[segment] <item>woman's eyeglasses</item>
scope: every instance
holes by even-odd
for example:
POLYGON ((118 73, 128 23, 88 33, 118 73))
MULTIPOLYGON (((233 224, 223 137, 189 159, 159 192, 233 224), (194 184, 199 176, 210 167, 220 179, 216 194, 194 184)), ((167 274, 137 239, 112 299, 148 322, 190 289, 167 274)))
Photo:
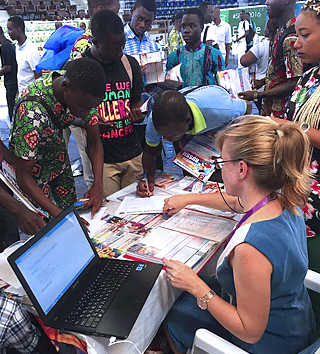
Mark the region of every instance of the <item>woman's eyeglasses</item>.
POLYGON ((237 162, 243 160, 241 159, 225 160, 224 160, 221 158, 215 158, 213 161, 213 162, 215 165, 216 169, 222 169, 222 168, 224 164, 224 163, 231 162, 237 162))

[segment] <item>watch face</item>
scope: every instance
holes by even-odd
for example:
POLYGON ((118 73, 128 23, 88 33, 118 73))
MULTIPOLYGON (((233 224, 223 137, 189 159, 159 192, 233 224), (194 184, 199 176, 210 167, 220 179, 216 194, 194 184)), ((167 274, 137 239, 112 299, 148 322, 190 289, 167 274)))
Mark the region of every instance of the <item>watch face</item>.
POLYGON ((202 299, 197 299, 197 303, 200 308, 200 309, 205 310, 207 309, 207 302, 205 301, 201 298, 202 299))

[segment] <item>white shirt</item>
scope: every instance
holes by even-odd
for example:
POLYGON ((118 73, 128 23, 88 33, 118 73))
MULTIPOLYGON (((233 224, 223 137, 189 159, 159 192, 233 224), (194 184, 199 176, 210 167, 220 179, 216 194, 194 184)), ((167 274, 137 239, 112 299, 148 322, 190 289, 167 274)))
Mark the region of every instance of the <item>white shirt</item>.
MULTIPOLYGON (((245 33, 247 31, 249 31, 249 26, 250 28, 249 22, 246 20, 242 21, 240 21, 238 27, 238 38, 242 37, 245 33)), ((246 43, 246 38, 242 38, 239 42, 240 43, 246 43)))
POLYGON ((16 56, 18 67, 18 74, 17 72, 18 79, 18 83, 19 93, 21 93, 23 89, 27 86, 32 82, 35 81, 34 72, 36 65, 39 63, 41 56, 36 46, 27 38, 25 42, 21 46, 17 45, 16 50, 16 56))
MULTIPOLYGON (((208 28, 207 34, 206 38, 206 41, 211 40, 208 36, 209 33, 211 29, 212 25, 212 23, 206 23, 205 25, 204 23, 204 28, 201 34, 201 42, 203 42, 204 33, 205 33, 207 26, 208 28)), ((215 41, 213 41, 212 45, 216 44, 215 43, 215 41)))
POLYGON ((212 24, 208 30, 207 39, 207 40, 211 40, 214 42, 218 43, 219 47, 219 49, 222 53, 225 60, 226 52, 226 44, 230 44, 232 42, 231 35, 231 26, 227 23, 225 21, 221 20, 220 24, 218 25, 217 26, 213 20, 212 24))
POLYGON ((250 50, 257 59, 257 63, 256 61, 257 66, 256 75, 256 79, 262 79, 266 77, 267 70, 269 58, 269 41, 268 39, 264 37, 259 43, 253 46, 250 50))

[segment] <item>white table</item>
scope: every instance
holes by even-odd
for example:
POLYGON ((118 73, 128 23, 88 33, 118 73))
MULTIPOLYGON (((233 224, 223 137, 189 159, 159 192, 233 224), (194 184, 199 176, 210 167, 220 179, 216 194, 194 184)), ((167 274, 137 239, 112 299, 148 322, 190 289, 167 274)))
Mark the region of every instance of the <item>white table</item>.
MULTIPOLYGON (((142 353, 146 350, 157 332, 159 327, 163 321, 176 299, 180 295, 181 291, 173 288, 166 278, 166 272, 162 270, 133 328, 127 340, 133 342, 142 353)), ((119 340, 118 344, 109 345, 109 339, 107 338, 86 336, 77 334, 77 336, 86 340, 89 354, 100 354, 104 353, 109 354, 137 354, 138 352, 131 343, 119 340)), ((120 201, 116 198, 130 193, 136 190, 136 182, 130 185, 108 197, 109 201, 120 201)), ((211 275, 215 275, 215 267, 220 251, 218 251, 204 269, 202 274, 211 275)))

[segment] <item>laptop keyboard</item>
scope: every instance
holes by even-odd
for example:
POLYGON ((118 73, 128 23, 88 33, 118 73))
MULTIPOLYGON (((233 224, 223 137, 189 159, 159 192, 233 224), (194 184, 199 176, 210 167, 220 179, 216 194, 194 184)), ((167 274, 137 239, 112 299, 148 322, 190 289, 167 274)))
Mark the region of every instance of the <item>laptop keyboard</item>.
POLYGON ((134 266, 134 262, 122 262, 112 261, 104 267, 95 280, 90 286, 87 291, 79 301, 77 305, 73 309, 68 317, 65 321, 67 323, 87 327, 96 328, 110 304, 119 290, 121 286, 130 273, 134 266))

